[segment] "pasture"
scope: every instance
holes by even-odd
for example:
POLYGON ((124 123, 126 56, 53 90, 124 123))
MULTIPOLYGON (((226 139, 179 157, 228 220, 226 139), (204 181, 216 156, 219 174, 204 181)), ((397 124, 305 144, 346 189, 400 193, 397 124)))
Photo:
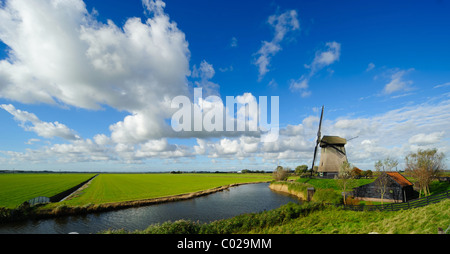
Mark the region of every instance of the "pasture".
POLYGON ((88 186, 73 198, 64 202, 65 205, 72 206, 80 206, 88 204, 98 204, 149 199, 190 193, 232 184, 270 181, 272 177, 271 174, 216 174, 213 173, 209 174, 101 174, 94 179, 88 186))
POLYGON ((68 173, 64 174, 48 173, 41 173, 35 174, 32 173, 28 174, 0 174, 0 207, 14 208, 26 201, 39 196, 43 196, 50 197, 69 189, 77 185, 95 175, 96 174, 72 174, 68 173))

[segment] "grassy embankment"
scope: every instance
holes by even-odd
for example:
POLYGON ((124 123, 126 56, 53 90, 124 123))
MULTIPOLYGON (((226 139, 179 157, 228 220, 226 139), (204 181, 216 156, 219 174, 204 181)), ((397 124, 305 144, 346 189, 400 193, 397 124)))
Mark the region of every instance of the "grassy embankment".
MULTIPOLYGON (((259 213, 245 214, 228 219, 217 221, 207 224, 201 224, 185 220, 152 225, 142 231, 129 232, 121 230, 117 231, 107 231, 102 233, 167 234, 244 234, 248 233, 261 234, 357 234, 365 234, 373 232, 388 234, 436 234, 439 227, 446 229, 450 226, 450 200, 445 200, 439 203, 415 209, 398 211, 349 211, 331 206, 322 205, 322 202, 342 202, 338 187, 333 179, 300 179, 295 183, 288 184, 290 190, 306 194, 306 189, 312 186, 316 187, 315 202, 305 203, 301 205, 291 203, 274 210, 259 213)), ((450 184, 443 182, 434 181, 430 187, 433 195, 450 189, 450 184)), ((360 179, 358 185, 366 184, 374 180, 366 179, 360 179)))
POLYGON ((439 203, 419 208, 392 212, 366 211, 361 212, 344 210, 331 206, 324 206, 319 203, 305 203, 301 205, 292 203, 288 204, 276 209, 259 213, 245 214, 228 219, 203 224, 184 220, 151 225, 146 230, 129 232, 122 230, 106 231, 101 233, 114 234, 204 234, 262 234, 367 234, 373 232, 384 234, 436 234, 439 227, 446 229, 450 224, 450 200, 445 200, 439 203))

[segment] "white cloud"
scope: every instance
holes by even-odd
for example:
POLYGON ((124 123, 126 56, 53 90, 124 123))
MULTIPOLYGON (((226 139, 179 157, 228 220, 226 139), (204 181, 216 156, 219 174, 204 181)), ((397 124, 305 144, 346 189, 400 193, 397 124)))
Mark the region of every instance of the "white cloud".
POLYGON ((210 81, 214 76, 215 74, 215 70, 212 64, 208 63, 207 61, 203 60, 198 68, 195 64, 193 67, 192 76, 194 78, 200 78, 200 80, 199 81, 195 81, 195 86, 203 89, 202 94, 205 98, 206 97, 213 95, 219 96, 219 85, 215 83, 210 81))
POLYGON ((446 82, 448 83, 444 83, 439 85, 434 86, 434 88, 440 88, 450 86, 450 82, 446 82))
POLYGON ((383 90, 384 95, 385 94, 391 94, 395 92, 403 91, 407 91, 411 89, 410 86, 413 82, 409 80, 404 80, 404 76, 410 72, 414 70, 415 69, 410 69, 408 70, 395 70, 393 74, 390 77, 390 83, 386 84, 383 90))
POLYGON ((289 87, 291 91, 301 91, 301 95, 303 98, 307 97, 311 95, 311 92, 308 90, 309 86, 308 81, 309 83, 309 77, 305 77, 303 74, 302 77, 300 79, 296 80, 290 80, 290 85, 289 87))
POLYGON ((341 53, 341 44, 334 41, 332 42, 327 42, 324 49, 319 50, 315 53, 315 57, 313 61, 310 65, 305 65, 306 68, 310 69, 309 75, 303 75, 297 80, 290 80, 290 90, 294 92, 301 92, 301 97, 307 97, 311 95, 311 91, 308 90, 309 86, 309 82, 312 77, 318 72, 322 69, 338 61, 340 57, 341 53))
POLYGON ((341 52, 341 44, 334 41, 332 42, 327 42, 325 46, 326 48, 325 50, 321 50, 317 51, 314 59, 310 66, 311 70, 311 74, 309 75, 312 75, 321 69, 325 67, 330 65, 339 60, 341 52))
POLYGON ((161 1, 151 1, 147 0, 143 2, 148 14, 152 16, 143 22, 138 18, 129 18, 121 28, 109 20, 107 23, 100 23, 86 9, 84 2, 80 0, 67 1, 47 0, 43 1, 16 0, 4 2, 0 10, 0 39, 10 48, 8 59, 0 61, 0 97, 26 103, 37 103, 60 104, 89 109, 98 109, 104 104, 121 111, 125 111, 131 113, 125 120, 111 126, 114 138, 123 140, 130 136, 131 141, 141 141, 150 138, 159 138, 169 126, 163 120, 171 117, 169 99, 179 95, 188 95, 187 75, 190 75, 189 64, 190 54, 185 36, 164 12, 165 4, 161 1), (126 131, 138 131, 132 135, 125 135, 126 131))
POLYGON ((199 68, 196 67, 196 65, 194 65, 192 73, 192 77, 196 78, 199 77, 202 79, 210 79, 215 75, 215 71, 213 67, 214 66, 210 64, 206 61, 204 59, 201 63, 199 68))
POLYGON ((435 144, 441 141, 445 134, 444 130, 440 132, 434 132, 429 134, 421 133, 413 136, 409 139, 409 143, 411 144, 422 145, 426 145, 435 144))
POLYGON ((300 28, 299 22, 297 18, 297 12, 294 10, 290 10, 278 15, 273 15, 268 18, 268 22, 274 30, 274 36, 271 42, 265 41, 262 42, 262 46, 256 54, 258 56, 254 64, 258 66, 259 74, 259 82, 264 77, 267 72, 269 72, 269 68, 272 57, 276 55, 282 49, 280 44, 288 33, 292 31, 299 30, 300 28))
MULTIPOLYGON (((103 135, 96 135, 93 140, 87 139, 74 140, 67 144, 56 144, 49 147, 45 146, 35 150, 28 149, 24 152, 0 151, 11 162, 25 161, 32 162, 47 162, 112 161, 138 164, 155 158, 164 159, 200 158, 204 157, 217 160, 225 159, 229 162, 233 160, 252 160, 259 161, 261 167, 273 168, 278 164, 293 167, 303 164, 310 165, 315 144, 319 119, 315 114, 304 118, 301 124, 289 125, 280 129, 279 137, 277 142, 262 143, 259 137, 253 137, 246 135, 214 139, 208 138, 198 138, 195 146, 184 146, 170 143, 168 139, 150 139, 143 143, 137 145, 111 142, 113 140, 103 135)), ((324 120, 322 128, 322 135, 337 135, 348 139, 359 135, 358 139, 350 140, 346 146, 349 161, 362 169, 373 169, 374 162, 389 156, 397 159, 402 163, 406 155, 411 152, 415 152, 418 148, 438 148, 440 152, 448 153, 450 144, 445 134, 450 132, 448 121, 450 117, 450 100, 434 103, 426 103, 404 107, 366 118, 344 118, 333 120, 324 120)))
MULTIPOLYGON (((347 142, 346 148, 350 162, 364 169, 373 169, 374 162, 389 156, 393 157, 402 162, 407 154, 425 146, 430 148, 435 147, 442 152, 448 152, 450 143, 445 138, 445 133, 449 132, 448 119, 450 119, 450 101, 443 101, 437 104, 430 104, 426 103, 392 110, 382 114, 364 118, 344 118, 333 120, 324 120, 322 127, 322 135, 337 135, 348 139, 360 136, 347 142)), ((319 120, 318 116, 309 116, 304 118, 301 124, 295 125, 289 125, 280 129, 280 134, 277 142, 265 143, 260 143, 258 138, 253 139, 249 137, 224 138, 216 141, 201 139, 196 140, 198 145, 194 146, 194 155, 216 158, 243 159, 247 158, 260 159, 294 167, 298 165, 311 163, 319 120)))
POLYGON ((19 122, 21 127, 27 131, 31 131, 36 133, 40 137, 48 138, 59 137, 68 140, 76 140, 81 138, 75 133, 75 131, 70 129, 65 125, 58 122, 44 122, 39 119, 35 114, 24 111, 17 109, 12 105, 1 104, 0 107, 8 112, 13 115, 15 120, 19 122))

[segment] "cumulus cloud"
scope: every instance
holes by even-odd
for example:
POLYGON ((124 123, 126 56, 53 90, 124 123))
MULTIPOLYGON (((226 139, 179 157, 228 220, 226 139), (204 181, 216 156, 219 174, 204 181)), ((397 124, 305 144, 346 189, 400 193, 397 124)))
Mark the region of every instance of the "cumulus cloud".
POLYGON ((13 115, 14 119, 20 123, 19 125, 25 130, 35 132, 38 136, 42 137, 47 138, 59 137, 68 140, 76 140, 81 138, 72 130, 65 125, 58 122, 45 122, 40 120, 35 114, 24 111, 17 109, 12 105, 1 104, 0 107, 5 110, 12 115, 13 115))
MULTIPOLYGON (((277 142, 261 142, 260 138, 244 135, 233 137, 220 137, 212 139, 207 137, 200 137, 196 139, 196 144, 191 146, 171 144, 168 139, 150 139, 143 143, 136 145, 112 142, 112 139, 102 134, 97 135, 92 139, 80 139, 71 141, 67 144, 58 144, 34 150, 29 149, 24 152, 0 151, 11 161, 46 162, 50 161, 63 162, 90 161, 113 161, 137 164, 156 158, 161 159, 206 158, 213 159, 217 162, 223 159, 230 163, 234 160, 239 164, 241 160, 257 161, 258 168, 273 169, 274 165, 283 165, 293 167, 303 164, 311 164, 319 120, 317 113, 304 117, 302 123, 281 128, 277 142)), ((444 135, 449 132, 448 121, 450 117, 450 100, 445 100, 438 103, 427 103, 399 108, 377 115, 369 117, 340 118, 335 120, 325 119, 322 126, 322 135, 337 135, 348 139, 359 135, 359 138, 350 140, 346 146, 349 161, 362 169, 373 169, 374 162, 389 156, 402 161, 409 152, 414 152, 419 148, 438 148, 440 152, 448 153, 449 142, 444 135)))
MULTIPOLYGON (((333 120, 324 120, 322 127, 322 135, 335 135, 350 139, 358 136, 358 138, 350 140, 346 146, 349 161, 364 169, 373 169, 374 162, 389 156, 393 157, 402 162, 407 154, 415 151, 419 148, 437 147, 441 152, 448 152, 448 142, 445 138, 445 134, 450 130, 446 119, 450 119, 450 101, 443 101, 437 104, 425 103, 413 106, 404 107, 366 118, 341 118, 333 120)), ((244 136, 233 138, 222 138, 218 140, 197 139, 197 144, 193 147, 195 156, 205 156, 217 159, 223 158, 243 160, 248 159, 258 159, 273 166, 273 163, 279 163, 293 167, 302 164, 310 165, 315 144, 319 119, 316 115, 311 115, 304 118, 301 124, 295 125, 288 125, 280 129, 280 134, 277 142, 261 143, 259 139, 244 136)))
POLYGON ((264 40, 261 47, 256 54, 257 58, 254 63, 258 66, 259 76, 259 80, 260 82, 267 72, 269 72, 269 68, 272 57, 276 55, 282 48, 280 44, 284 39, 287 33, 300 29, 300 25, 297 16, 297 12, 294 10, 290 10, 278 15, 276 14, 269 17, 268 20, 269 25, 274 29, 274 35, 273 39, 269 42, 264 40))
POLYGON ((143 2, 150 17, 143 22, 138 18, 129 18, 121 28, 109 20, 105 23, 98 22, 93 15, 87 11, 84 2, 80 0, 68 1, 45 0, 40 2, 23 0, 5 1, 0 10, 0 38, 9 48, 8 59, 0 60, 0 97, 26 103, 37 103, 60 104, 89 109, 98 109, 105 105, 131 113, 125 120, 111 126, 114 139, 123 140, 129 137, 133 141, 142 141, 149 138, 160 138, 167 127, 164 120, 171 116, 170 105, 167 101, 175 96, 189 94, 186 78, 190 74, 189 65, 190 54, 185 36, 164 12, 165 4, 161 1, 147 0, 143 2), (137 134, 127 137, 124 133, 135 130, 137 134))

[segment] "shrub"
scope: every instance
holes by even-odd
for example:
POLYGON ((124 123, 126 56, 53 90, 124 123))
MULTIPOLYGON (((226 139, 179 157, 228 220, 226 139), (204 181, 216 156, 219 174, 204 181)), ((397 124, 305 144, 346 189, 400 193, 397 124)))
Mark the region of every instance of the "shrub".
POLYGON ((273 173, 273 177, 275 181, 285 181, 287 180, 289 175, 289 171, 288 169, 284 169, 282 166, 278 166, 274 172, 273 173))
POLYGON ((313 197, 313 200, 317 202, 328 203, 339 204, 343 202, 342 194, 341 196, 339 193, 332 189, 317 189, 313 197))
POLYGON ((198 234, 200 230, 201 226, 199 223, 191 222, 193 221, 181 220, 177 220, 179 221, 171 222, 165 222, 162 224, 155 224, 148 227, 144 232, 147 234, 198 234))
POLYGON ((359 205, 360 203, 360 201, 350 196, 349 195, 346 199, 346 200, 345 204, 348 205, 359 205))

